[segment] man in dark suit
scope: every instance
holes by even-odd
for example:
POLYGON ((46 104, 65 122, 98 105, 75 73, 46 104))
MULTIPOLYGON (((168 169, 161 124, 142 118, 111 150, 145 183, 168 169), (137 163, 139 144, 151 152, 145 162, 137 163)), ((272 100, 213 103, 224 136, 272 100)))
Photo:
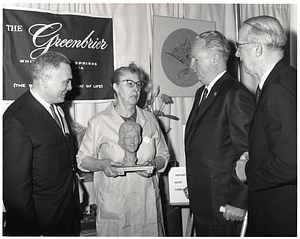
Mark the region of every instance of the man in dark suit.
POLYGON ((11 104, 3 115, 3 199, 7 217, 5 235, 26 236, 58 236, 79 235, 80 229, 78 195, 78 190, 74 168, 75 156, 73 142, 69 134, 68 126, 64 118, 64 114, 61 108, 57 108, 54 104, 64 102, 66 94, 71 88, 72 73, 69 59, 60 53, 52 52, 47 52, 35 59, 31 66, 30 71, 33 80, 31 88, 11 104), (54 113, 50 110, 52 104, 54 108, 54 113))
POLYGON ((216 30, 203 33, 196 37, 191 52, 191 68, 196 72, 198 79, 204 85, 197 90, 193 106, 186 125, 185 142, 185 147, 188 190, 191 210, 195 219, 195 227, 197 236, 239 236, 241 226, 247 207, 247 186, 237 178, 235 171, 235 163, 248 148, 247 138, 254 109, 254 102, 253 97, 246 87, 235 79, 226 71, 228 58, 231 50, 228 42, 224 36, 216 30), (225 206, 225 213, 219 212, 220 206, 225 206))
POLYGON ((237 163, 237 174, 241 180, 247 180, 249 187, 249 215, 247 235, 252 236, 296 236, 297 224, 297 154, 296 149, 297 135, 296 119, 297 115, 296 84, 296 70, 290 66, 283 58, 287 37, 281 25, 277 19, 267 16, 260 16, 245 20, 239 32, 239 42, 237 48, 236 56, 240 58, 245 68, 245 72, 258 79, 259 94, 252 124, 249 135, 249 154, 245 153, 245 157, 237 163))

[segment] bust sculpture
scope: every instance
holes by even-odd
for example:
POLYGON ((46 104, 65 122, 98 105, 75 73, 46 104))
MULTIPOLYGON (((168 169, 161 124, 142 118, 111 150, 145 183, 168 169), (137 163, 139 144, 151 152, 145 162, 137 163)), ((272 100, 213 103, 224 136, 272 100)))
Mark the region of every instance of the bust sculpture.
POLYGON ((118 144, 124 149, 125 153, 123 160, 124 162, 124 166, 132 166, 136 165, 137 159, 137 158, 136 154, 142 139, 141 134, 142 129, 140 125, 138 123, 130 121, 124 121, 126 122, 122 123, 119 129, 119 139, 118 144))

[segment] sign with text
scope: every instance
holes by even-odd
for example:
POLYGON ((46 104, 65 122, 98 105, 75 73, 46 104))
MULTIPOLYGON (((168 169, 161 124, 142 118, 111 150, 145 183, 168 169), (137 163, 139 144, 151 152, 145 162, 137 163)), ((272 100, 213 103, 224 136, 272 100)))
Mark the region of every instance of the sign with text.
POLYGON ((182 206, 189 205, 188 193, 187 190, 186 169, 185 167, 172 167, 169 172, 168 176, 169 183, 170 203, 171 205, 175 205, 182 206))
POLYGON ((86 100, 113 99, 113 94, 110 79, 114 69, 113 48, 113 23, 111 18, 106 18, 94 17, 83 15, 57 14, 46 12, 39 12, 26 10, 8 9, 3 9, 3 100, 13 100, 19 97, 23 93, 28 90, 32 82, 29 72, 31 63, 40 55, 48 51, 54 51, 59 52, 67 56, 72 62, 72 71, 73 75, 72 86, 73 89, 67 95, 66 100, 86 100))

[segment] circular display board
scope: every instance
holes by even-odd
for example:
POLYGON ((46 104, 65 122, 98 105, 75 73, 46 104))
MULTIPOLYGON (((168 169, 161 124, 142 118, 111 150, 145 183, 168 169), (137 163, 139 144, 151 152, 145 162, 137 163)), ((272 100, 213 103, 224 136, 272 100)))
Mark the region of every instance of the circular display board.
POLYGON ((162 67, 166 75, 171 82, 180 87, 189 87, 194 85, 198 83, 197 77, 193 70, 190 67, 191 58, 190 53, 193 41, 197 35, 197 33, 189 29, 182 28, 174 31, 167 37, 163 45, 161 53, 161 57, 162 67))

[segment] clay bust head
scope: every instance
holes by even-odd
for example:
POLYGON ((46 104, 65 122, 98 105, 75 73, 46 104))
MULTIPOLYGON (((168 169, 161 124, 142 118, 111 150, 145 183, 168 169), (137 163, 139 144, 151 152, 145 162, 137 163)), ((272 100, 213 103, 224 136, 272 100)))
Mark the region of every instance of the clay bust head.
POLYGON ((118 143, 125 151, 125 156, 124 158, 125 164, 128 160, 135 164, 136 158, 136 153, 141 142, 141 127, 138 123, 129 121, 125 121, 120 127, 119 132, 119 139, 118 143))

